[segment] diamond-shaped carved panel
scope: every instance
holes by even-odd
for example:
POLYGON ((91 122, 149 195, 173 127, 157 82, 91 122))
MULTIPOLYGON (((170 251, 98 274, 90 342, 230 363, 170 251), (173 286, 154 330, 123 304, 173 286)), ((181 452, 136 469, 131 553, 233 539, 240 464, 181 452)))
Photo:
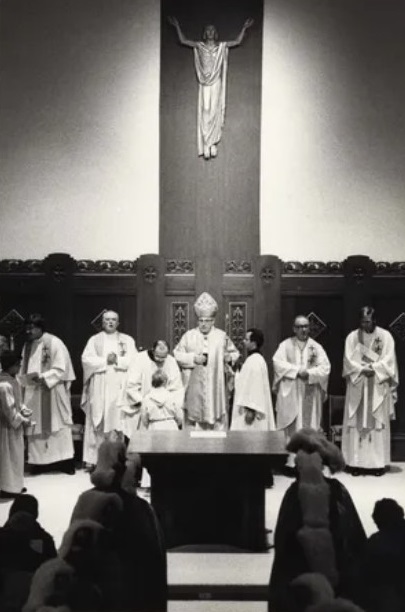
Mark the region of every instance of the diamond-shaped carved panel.
POLYGON ((327 328, 327 326, 317 314, 311 311, 307 316, 310 326, 310 335, 314 340, 321 335, 327 328))
POLYGON ((401 312, 400 315, 389 324, 389 328, 390 330, 393 334, 395 336, 402 341, 404 341, 405 339, 405 312, 401 312))
POLYGON ((98 332, 100 332, 102 329, 102 318, 104 313, 107 312, 107 309, 103 309, 91 322, 92 327, 98 332))
POLYGON ((24 325, 24 317, 15 309, 11 309, 0 321, 0 333, 7 336, 11 336, 15 337, 23 331, 24 325))

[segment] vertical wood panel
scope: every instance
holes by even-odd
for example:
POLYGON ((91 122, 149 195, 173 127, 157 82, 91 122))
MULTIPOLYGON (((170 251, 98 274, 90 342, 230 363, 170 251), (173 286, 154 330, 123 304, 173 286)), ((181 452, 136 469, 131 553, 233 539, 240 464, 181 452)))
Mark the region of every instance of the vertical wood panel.
POLYGON ((261 90, 262 32, 263 11, 262 0, 207 0, 203 4, 184 0, 162 0, 160 151, 161 185, 160 198, 160 254, 169 257, 190 257, 215 254, 221 257, 246 257, 259 252, 260 118, 261 90), (235 39, 247 17, 252 17, 256 20, 240 47, 229 50, 226 118, 217 158, 207 161, 197 154, 197 82, 194 69, 193 50, 180 45, 174 30, 166 21, 169 14, 177 17, 186 36, 193 40, 201 40, 203 27, 208 23, 215 23, 221 40, 235 39))

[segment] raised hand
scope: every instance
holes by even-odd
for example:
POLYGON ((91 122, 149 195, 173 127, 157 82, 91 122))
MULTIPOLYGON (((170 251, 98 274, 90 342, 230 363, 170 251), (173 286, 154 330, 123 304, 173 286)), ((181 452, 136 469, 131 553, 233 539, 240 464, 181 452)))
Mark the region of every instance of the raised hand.
POLYGON ((168 19, 168 23, 173 26, 177 28, 178 26, 179 28, 179 23, 177 19, 175 17, 171 16, 169 16, 168 19))
POLYGON ((243 27, 246 29, 250 27, 254 24, 254 20, 252 18, 248 18, 245 22, 243 27))

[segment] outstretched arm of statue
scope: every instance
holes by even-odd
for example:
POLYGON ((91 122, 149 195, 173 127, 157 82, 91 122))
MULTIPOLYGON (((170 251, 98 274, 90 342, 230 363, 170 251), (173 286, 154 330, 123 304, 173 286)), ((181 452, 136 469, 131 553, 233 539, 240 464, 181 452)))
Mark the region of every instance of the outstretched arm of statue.
POLYGON ((168 17, 168 22, 176 29, 178 37, 179 42, 183 45, 194 48, 197 44, 196 41, 192 41, 186 38, 183 33, 180 27, 178 20, 172 16, 168 17))
POLYGON ((236 46, 240 45, 243 40, 245 36, 246 30, 253 25, 254 21, 254 20, 250 18, 245 21, 245 22, 238 36, 233 41, 229 41, 226 43, 228 48, 236 47, 236 46))

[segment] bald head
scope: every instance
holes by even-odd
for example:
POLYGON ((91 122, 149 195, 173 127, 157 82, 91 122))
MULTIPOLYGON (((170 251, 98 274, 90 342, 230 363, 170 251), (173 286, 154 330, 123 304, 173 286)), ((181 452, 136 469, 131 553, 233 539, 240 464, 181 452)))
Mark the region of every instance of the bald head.
POLYGON ((156 364, 160 367, 162 367, 168 355, 169 351, 169 346, 165 340, 157 340, 153 345, 153 357, 156 364))
POLYGON ((298 340, 302 341, 306 341, 308 338, 310 329, 309 322, 308 318, 302 315, 297 315, 294 321, 293 331, 298 340))
POLYGON ((113 333, 117 330, 119 323, 119 314, 112 310, 108 310, 103 313, 102 320, 102 324, 103 330, 107 333, 113 333))

